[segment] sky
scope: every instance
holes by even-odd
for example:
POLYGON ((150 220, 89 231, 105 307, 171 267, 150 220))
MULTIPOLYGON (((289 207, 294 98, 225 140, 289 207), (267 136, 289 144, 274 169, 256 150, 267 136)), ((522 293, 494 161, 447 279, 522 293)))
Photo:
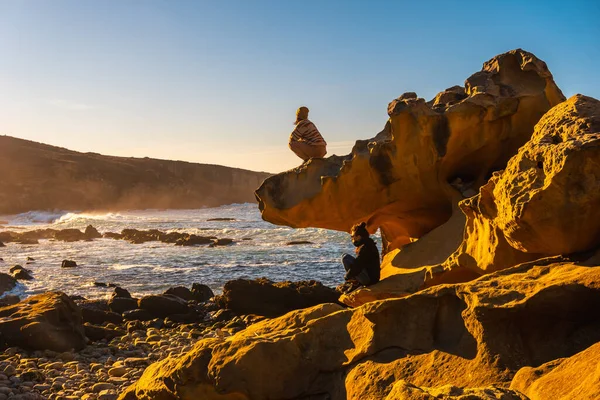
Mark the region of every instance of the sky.
POLYGON ((121 156, 147 157, 216 164, 277 173, 299 165, 301 161, 286 146, 299 105, 310 107, 310 117, 328 142, 328 154, 348 154, 355 140, 373 137, 386 123, 388 102, 411 90, 428 100, 444 89, 463 82, 482 67, 482 63, 496 55, 520 47, 545 60, 566 97, 580 93, 600 99, 600 1, 480 1, 338 1, 330 0, 276 1, 68 0, 0 0, 0 133, 82 151, 121 156))

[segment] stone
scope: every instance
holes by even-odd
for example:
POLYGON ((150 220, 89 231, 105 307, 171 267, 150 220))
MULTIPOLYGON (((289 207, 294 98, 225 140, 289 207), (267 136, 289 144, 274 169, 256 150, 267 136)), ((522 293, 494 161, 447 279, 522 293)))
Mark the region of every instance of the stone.
POLYGON ((219 222, 223 222, 236 221, 236 219, 235 218, 225 217, 221 217, 217 218, 213 218, 207 219, 208 222, 212 222, 214 221, 219 222))
POLYGON ((20 302, 20 300, 19 296, 15 295, 6 295, 1 298, 0 299, 0 307, 3 307, 12 305, 16 304, 20 302))
POLYGON ((153 320, 154 316, 150 311, 142 309, 136 309, 128 311, 127 311, 123 313, 123 319, 126 321, 148 321, 153 320))
POLYGON ((590 399, 597 398, 599 393, 600 372, 598 368, 600 361, 600 342, 570 357, 553 360, 536 367, 524 367, 517 372, 511 383, 510 388, 521 392, 531 399, 590 399))
POLYGON ((189 310, 188 303, 176 296, 163 294, 164 295, 150 295, 140 298, 138 302, 138 307, 141 309, 146 310, 155 317, 163 318, 175 314, 186 314, 189 310))
POLYGON ((86 235, 81 231, 77 229, 62 229, 64 230, 55 231, 54 239, 67 242, 72 242, 84 240, 86 239, 86 235))
POLYGON ((314 243, 310 241, 301 240, 299 241, 291 241, 286 243, 286 245, 290 246, 293 245, 299 245, 314 244, 314 243))
POLYGON ((214 293, 210 287, 206 285, 198 283, 193 283, 191 290, 192 295, 194 300, 200 302, 204 302, 209 300, 214 297, 214 293))
POLYGON ((17 283, 16 279, 12 276, 4 273, 0 273, 0 295, 15 288, 15 287, 17 283))
POLYGON ((234 240, 229 238, 223 238, 214 240, 213 241, 209 246, 209 247, 226 246, 230 245, 234 243, 234 240))
POLYGON ((101 235, 96 228, 91 225, 88 225, 85 230, 84 234, 85 238, 89 240, 93 239, 100 238, 102 237, 102 233, 101 235))
POLYGON ((223 288, 223 294, 217 297, 217 303, 223 308, 229 309, 239 314, 253 314, 272 317, 284 314, 292 310, 304 308, 323 303, 337 302, 338 295, 336 291, 323 285, 319 282, 313 281, 291 282, 273 282, 265 278, 253 280, 239 279, 228 281, 223 288))
POLYGON ((122 297, 112 297, 108 303, 110 309, 115 313, 122 314, 128 311, 135 310, 138 306, 138 301, 137 299, 122 297))
POLYGON ((191 246, 211 244, 213 243, 214 237, 206 237, 192 234, 186 236, 179 239, 175 242, 176 245, 185 246, 191 246))
POLYGON ((11 268, 9 272, 16 280, 33 280, 33 276, 31 275, 31 271, 24 268, 20 265, 16 265, 12 267, 11 268))
POLYGON ((176 287, 174 287, 167 289, 164 293, 164 294, 173 295, 187 301, 192 300, 194 300, 194 296, 190 290, 190 289, 180 286, 176 287))
POLYGON ((541 265, 527 263, 509 270, 494 272, 471 282, 435 286, 402 298, 371 302, 353 309, 345 309, 335 304, 322 304, 256 323, 232 336, 200 339, 188 353, 171 357, 150 365, 139 380, 121 395, 122 400, 143 400, 167 398, 192 399, 215 399, 229 397, 244 400, 263 398, 309 398, 389 400, 403 398, 480 398, 527 399, 520 391, 529 390, 543 398, 574 398, 573 388, 595 388, 595 376, 591 373, 588 380, 573 378, 583 370, 593 371, 597 362, 597 348, 581 359, 590 360, 573 371, 570 378, 553 381, 556 389, 563 382, 564 390, 551 389, 545 392, 530 383, 535 379, 544 379, 544 374, 525 372, 514 374, 526 365, 539 365, 573 355, 600 341, 600 327, 597 322, 596 311, 600 305, 600 269, 568 263, 541 265), (524 381, 518 388, 516 380, 521 373, 524 381))
POLYGON ((77 267, 77 263, 75 261, 69 260, 63 260, 61 266, 61 268, 70 268, 77 267))
POLYGON ((59 292, 48 292, 43 294, 30 297, 23 301, 14 305, 0 308, 0 336, 5 346, 16 346, 32 350, 44 350, 65 351, 73 348, 81 349, 85 346, 86 340, 83 328, 81 312, 78 306, 63 293, 59 292))
POLYGON ((89 339, 93 341, 106 340, 110 341, 114 338, 122 336, 126 333, 124 332, 126 331, 120 330, 109 329, 101 326, 93 325, 89 323, 84 323, 84 328, 85 334, 89 339))
POLYGON ((463 195, 450 184, 459 178, 476 191, 486 182, 493 172, 503 169, 511 157, 530 139, 534 126, 549 109, 565 100, 545 63, 530 53, 519 48, 499 55, 484 63, 482 70, 467 78, 463 88, 456 88, 436 96, 438 102, 429 103, 412 93, 399 97, 388 105, 389 118, 383 130, 369 140, 357 141, 350 155, 309 160, 296 168, 267 178, 255 192, 263 219, 272 223, 299 228, 314 227, 349 232, 352 225, 365 221, 370 232, 381 231, 386 250, 400 249, 441 225, 451 217, 456 195, 463 195))

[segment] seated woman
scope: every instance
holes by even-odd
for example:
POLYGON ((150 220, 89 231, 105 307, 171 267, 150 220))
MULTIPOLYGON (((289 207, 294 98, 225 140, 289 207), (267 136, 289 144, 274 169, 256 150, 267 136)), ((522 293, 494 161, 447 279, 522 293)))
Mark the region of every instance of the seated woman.
POLYGON ((292 151, 303 160, 306 161, 311 158, 322 158, 327 154, 326 147, 327 144, 314 124, 308 118, 309 109, 306 107, 300 107, 296 113, 296 126, 289 138, 289 146, 292 151))
POLYGON ((352 242, 356 248, 356 258, 345 253, 342 257, 342 263, 346 271, 345 278, 346 282, 350 284, 348 288, 345 292, 347 293, 357 288, 362 285, 367 286, 377 283, 380 279, 380 259, 377 247, 366 228, 366 223, 363 222, 352 227, 351 232, 352 242))

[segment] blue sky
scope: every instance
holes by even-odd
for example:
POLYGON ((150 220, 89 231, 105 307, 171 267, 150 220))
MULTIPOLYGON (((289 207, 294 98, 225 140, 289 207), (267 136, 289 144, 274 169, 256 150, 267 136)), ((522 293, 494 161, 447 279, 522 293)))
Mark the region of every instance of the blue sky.
POLYGON ((174 1, 0 0, 0 133, 80 150, 113 155, 177 159, 277 172, 296 166, 300 160, 286 148, 297 106, 307 105, 315 122, 330 145, 329 153, 346 154, 356 139, 370 138, 385 125, 387 102, 410 90, 427 99, 448 87, 461 83, 494 55, 520 47, 546 61, 560 88, 568 97, 578 92, 600 99, 600 1, 262 1, 174 1))

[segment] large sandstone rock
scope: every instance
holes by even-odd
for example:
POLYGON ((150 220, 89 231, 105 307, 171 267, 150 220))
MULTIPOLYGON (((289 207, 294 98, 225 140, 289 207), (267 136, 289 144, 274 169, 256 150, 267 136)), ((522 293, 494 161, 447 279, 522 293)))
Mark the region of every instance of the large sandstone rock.
POLYGON ((34 296, 14 305, 0 308, 0 341, 4 347, 16 346, 33 350, 50 350, 62 352, 72 349, 78 350, 84 347, 87 340, 85 336, 80 308, 65 294, 60 292, 50 292, 34 296))
MULTIPOLYGON (((121 399, 290 399, 295 398, 364 399, 431 398, 394 395, 398 393, 423 391, 427 394, 448 392, 491 393, 481 388, 498 385, 506 387, 517 371, 526 366, 537 366, 556 359, 573 355, 600 340, 600 329, 596 316, 600 301, 600 269, 563 262, 540 267, 532 263, 486 275, 477 280, 460 284, 440 285, 403 298, 373 302, 354 309, 344 309, 332 303, 291 312, 281 317, 257 323, 226 340, 215 338, 201 340, 189 353, 151 365, 138 382, 122 395, 121 399)), ((563 383, 562 393, 568 393, 581 382, 575 381, 563 383)), ((504 390, 506 398, 523 398, 516 390, 504 390)))
POLYGON ((600 342, 571 357, 554 360, 537 367, 525 367, 518 371, 511 384, 511 388, 524 393, 530 400, 554 399, 558 400, 577 399, 594 399, 600 397, 600 353, 600 342))
POLYGON ((481 188, 479 194, 459 204, 467 218, 463 241, 457 250, 445 263, 445 271, 467 269, 481 274, 510 267, 520 263, 544 257, 592 250, 600 245, 600 101, 586 96, 577 95, 553 108, 538 122, 532 137, 509 162, 507 168, 500 173, 495 173, 486 185, 481 188))
POLYGON ((263 278, 254 280, 240 279, 229 281, 224 285, 223 294, 217 297, 217 302, 222 308, 229 309, 239 314, 253 314, 272 317, 282 315, 292 310, 310 307, 318 304, 336 302, 338 294, 334 289, 327 287, 316 281, 286 282, 274 282, 263 278))
POLYGON ((428 103, 413 93, 406 94, 390 103, 388 108, 389 120, 384 130, 371 140, 358 141, 348 156, 312 160, 295 169, 267 178, 256 192, 263 218, 273 223, 299 227, 318 227, 347 231, 355 223, 366 220, 371 231, 380 228, 390 250, 411 242, 445 222, 451 216, 454 196, 459 192, 468 197, 473 193, 497 170, 504 168, 508 160, 531 136, 534 126, 545 112, 564 99, 545 63, 530 53, 519 49, 495 57, 484 64, 483 69, 465 80, 465 88, 452 87, 428 103))

